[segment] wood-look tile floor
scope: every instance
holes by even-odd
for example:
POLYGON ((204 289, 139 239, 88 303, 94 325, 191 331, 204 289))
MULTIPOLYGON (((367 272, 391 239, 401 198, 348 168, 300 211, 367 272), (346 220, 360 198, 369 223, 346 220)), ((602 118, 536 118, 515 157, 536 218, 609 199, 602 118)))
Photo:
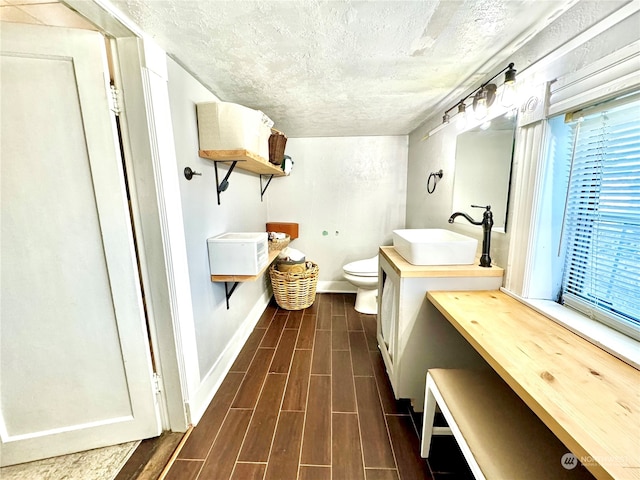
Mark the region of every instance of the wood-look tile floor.
POLYGON ((357 313, 353 308, 355 294, 318 294, 313 307, 300 311, 281 310, 275 303, 268 306, 199 423, 193 430, 166 476, 166 480, 401 480, 469 478, 467 467, 454 441, 445 438, 433 444, 431 465, 419 456, 419 421, 404 401, 395 401, 376 342, 376 316, 357 313))

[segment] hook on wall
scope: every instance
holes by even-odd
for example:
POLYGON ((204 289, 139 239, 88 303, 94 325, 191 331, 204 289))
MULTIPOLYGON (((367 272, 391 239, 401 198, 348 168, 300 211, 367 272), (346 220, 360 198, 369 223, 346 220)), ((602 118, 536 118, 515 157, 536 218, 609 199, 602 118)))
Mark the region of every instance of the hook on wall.
POLYGON ((201 173, 196 172, 189 167, 185 167, 184 171, 184 175, 187 180, 191 180, 195 175, 201 176, 203 174, 201 173))
POLYGON ((437 172, 431 172, 429 175, 427 183, 427 191, 430 195, 434 192, 436 187, 437 181, 443 177, 443 170, 441 169, 437 172))

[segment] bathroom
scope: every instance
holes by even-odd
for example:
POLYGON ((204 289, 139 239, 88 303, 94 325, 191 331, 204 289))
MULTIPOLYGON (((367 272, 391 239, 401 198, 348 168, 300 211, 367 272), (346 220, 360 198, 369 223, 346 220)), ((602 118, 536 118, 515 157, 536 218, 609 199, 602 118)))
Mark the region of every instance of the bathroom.
MULTIPOLYGON (((224 285, 209 281, 206 238, 228 231, 262 231, 267 221, 298 222, 301 236, 291 244, 320 266, 318 292, 356 292, 353 286, 343 278, 342 266, 350 262, 375 256, 380 245, 391 245, 391 231, 401 228, 446 228, 478 239, 481 245, 482 230, 458 221, 452 225, 446 223, 453 210, 457 131, 453 125, 423 139, 441 123, 442 113, 462 95, 454 95, 434 111, 413 132, 394 132, 384 118, 385 130, 382 134, 341 136, 319 130, 311 134, 296 134, 295 126, 281 128, 289 137, 286 152, 295 161, 291 176, 273 179, 261 200, 259 176, 234 171, 229 180, 230 185, 217 205, 214 164, 198 156, 198 132, 194 104, 220 100, 178 61, 164 55, 163 50, 152 44, 144 48, 155 91, 152 100, 159 110, 170 111, 170 116, 155 119, 156 138, 159 144, 155 166, 163 184, 163 195, 156 206, 155 191, 147 190, 153 173, 147 165, 130 160, 135 177, 132 187, 139 197, 133 202, 146 236, 140 251, 146 257, 143 281, 149 290, 151 306, 157 317, 152 338, 166 393, 164 426, 180 431, 199 420, 258 319, 270 301, 268 278, 240 284, 226 306, 224 285), (444 171, 432 194, 426 190, 430 172, 444 171), (201 174, 187 181, 182 172, 186 166, 201 174), (166 286, 154 280, 166 274, 166 286), (161 234, 156 229, 155 220, 163 224, 161 234), (185 404, 189 416, 180 415, 185 404), (158 245, 167 249, 159 254, 158 245)), ((517 70, 524 70, 518 79, 542 99, 538 86, 571 72, 637 41, 638 12, 604 27, 600 33, 589 29, 628 2, 578 2, 566 15, 560 16, 554 29, 542 32, 530 42, 504 56, 504 65, 514 61, 517 70), (536 65, 528 74, 524 66, 536 65), (574 38, 588 31, 584 38, 574 38)), ((517 290, 522 280, 516 255, 527 242, 529 191, 522 185, 532 176, 521 152, 512 168, 522 176, 513 175, 506 231, 496 228, 492 234, 491 255, 494 264, 507 270, 506 284, 517 290)), ((130 125, 132 137, 140 133, 140 125, 130 125)), ((122 51, 132 47, 123 40, 122 51)), ((469 210, 476 219, 481 211, 469 210)), ((516 143, 523 146, 524 138, 518 137, 516 143)), ((487 79, 478 77, 477 85, 487 79)))
MULTIPOLYGON (((347 263, 375 256, 380 245, 391 245, 391 231, 398 228, 447 228, 478 239, 481 248, 482 230, 458 219, 452 226, 446 222, 452 213, 457 131, 453 125, 424 140, 425 135, 441 123, 441 111, 437 112, 430 121, 407 135, 356 136, 348 137, 323 136, 321 130, 315 137, 289 138, 285 152, 295 161, 291 176, 273 179, 261 203, 257 179, 252 175, 232 174, 228 191, 222 193, 220 206, 215 205, 216 193, 207 179, 213 179, 213 164, 196 156, 193 146, 197 144, 197 127, 192 108, 193 103, 214 101, 215 97, 177 63, 169 59, 169 95, 172 113, 178 172, 188 166, 203 174, 189 182, 179 179, 190 287, 190 300, 195 326, 195 342, 202 384, 194 383, 197 391, 204 383, 240 334, 242 321, 252 314, 252 308, 265 302, 266 285, 262 282, 241 285, 230 301, 230 310, 226 310, 223 287, 202 281, 208 274, 206 250, 202 248, 202 239, 224 231, 260 231, 265 221, 298 222, 301 235, 292 244, 320 266, 318 292, 356 291, 344 278, 342 267, 347 263), (427 192, 428 175, 441 169, 444 173, 432 195, 427 192)), ((491 256, 494 264, 506 268, 509 261, 509 245, 517 223, 509 217, 506 228, 494 228, 491 241, 491 256)), ((582 46, 597 58, 635 40, 635 33, 612 29, 601 34, 604 38, 582 46), (595 44, 604 50, 597 53, 591 48, 595 44)), ((545 59, 535 52, 554 50, 557 40, 543 34, 509 57, 517 66, 521 59, 539 58, 544 65, 545 59)), ((586 63, 588 53, 572 53, 546 67, 558 76, 573 69, 571 62, 586 63)), ((542 65, 529 84, 533 96, 548 74, 542 65)), ((481 210, 469 209, 469 213, 477 219, 481 218, 481 210)), ((456 97, 440 110, 455 104, 456 97)), ((508 216, 515 215, 512 206, 508 216)))

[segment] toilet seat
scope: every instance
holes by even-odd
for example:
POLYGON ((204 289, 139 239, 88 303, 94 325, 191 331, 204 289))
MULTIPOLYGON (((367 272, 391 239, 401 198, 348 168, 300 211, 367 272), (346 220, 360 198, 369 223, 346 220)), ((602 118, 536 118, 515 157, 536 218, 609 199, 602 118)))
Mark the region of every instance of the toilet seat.
POLYGON ((345 265, 343 269, 345 273, 350 275, 362 277, 378 277, 378 257, 376 256, 369 259, 355 261, 345 265))

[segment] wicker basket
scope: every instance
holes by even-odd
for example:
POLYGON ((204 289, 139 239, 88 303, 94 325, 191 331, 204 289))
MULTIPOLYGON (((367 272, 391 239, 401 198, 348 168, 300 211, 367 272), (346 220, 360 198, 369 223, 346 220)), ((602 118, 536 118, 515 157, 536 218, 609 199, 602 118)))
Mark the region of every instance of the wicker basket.
POLYGON ((278 271, 274 264, 270 267, 269 271, 274 294, 277 304, 282 308, 288 310, 300 310, 310 307, 315 301, 317 283, 319 270, 318 265, 312 262, 306 262, 309 266, 305 272, 299 273, 287 273, 278 271))
POLYGON ((290 242, 290 237, 287 233, 286 238, 282 239, 274 240, 269 240, 268 243, 268 248, 269 252, 276 250, 282 250, 288 246, 290 242))
POLYGON ((277 165, 281 165, 284 158, 284 155, 287 139, 286 135, 281 132, 277 130, 272 128, 271 130, 271 134, 269 138, 269 159, 270 163, 277 165))

